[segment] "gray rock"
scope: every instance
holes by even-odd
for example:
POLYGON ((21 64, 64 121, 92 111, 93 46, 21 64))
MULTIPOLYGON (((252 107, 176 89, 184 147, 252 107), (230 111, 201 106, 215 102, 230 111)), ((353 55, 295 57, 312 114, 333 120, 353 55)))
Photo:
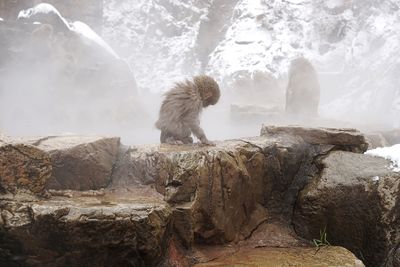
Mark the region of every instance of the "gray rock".
POLYGON ((288 127, 284 126, 280 127, 263 125, 261 132, 261 136, 266 135, 264 136, 278 135, 276 134, 285 135, 283 134, 298 136, 308 143, 312 144, 329 145, 334 145, 339 150, 343 150, 361 153, 366 152, 368 145, 363 134, 355 129, 348 129, 326 128, 306 128, 298 126, 290 126, 288 127))
POLYGON ((105 187, 110 184, 114 164, 117 160, 120 143, 120 139, 116 137, 78 136, 50 136, 41 138, 36 137, 28 138, 8 138, 7 142, 14 144, 22 143, 34 147, 50 157, 52 169, 52 173, 50 178, 46 180, 46 189, 54 189, 63 190, 67 189, 76 190, 93 190, 105 187))
POLYGON ((320 238, 320 231, 326 227, 328 239, 332 244, 343 246, 349 249, 362 259, 369 266, 383 266, 384 262, 389 259, 390 251, 400 243, 400 174, 391 170, 389 160, 378 158, 367 155, 340 151, 331 153, 319 163, 319 171, 300 194, 295 208, 293 221, 297 233, 308 239, 320 238))
POLYGON ((5 266, 12 266, 16 264, 34 266, 154 266, 164 257, 166 241, 169 235, 171 211, 166 203, 162 201, 160 197, 146 189, 137 189, 121 191, 107 191, 103 197, 87 197, 78 192, 72 192, 74 198, 54 197, 45 201, 28 195, 19 194, 18 196, 6 195, 1 196, 0 202, 1 218, 0 233, 2 240, 0 247, 0 261, 5 266))

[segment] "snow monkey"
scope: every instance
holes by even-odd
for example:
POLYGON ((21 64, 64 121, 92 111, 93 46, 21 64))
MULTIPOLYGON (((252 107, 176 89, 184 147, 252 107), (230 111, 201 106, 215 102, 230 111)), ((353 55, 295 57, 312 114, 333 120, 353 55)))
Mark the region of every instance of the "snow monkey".
POLYGON ((287 86, 286 95, 286 112, 290 114, 302 115, 311 116, 318 116, 318 109, 320 97, 320 87, 316 71, 312 65, 307 59, 300 57, 301 58, 294 59, 291 63, 289 71, 289 81, 287 86))
POLYGON ((220 90, 216 81, 211 77, 203 75, 193 77, 193 81, 187 80, 183 82, 176 83, 174 87, 166 93, 159 112, 159 118, 155 125, 161 132, 160 139, 161 143, 178 144, 189 144, 193 143, 192 134, 199 139, 202 144, 207 145, 215 145, 208 140, 204 132, 200 126, 200 114, 203 108, 217 103, 220 97, 220 90))

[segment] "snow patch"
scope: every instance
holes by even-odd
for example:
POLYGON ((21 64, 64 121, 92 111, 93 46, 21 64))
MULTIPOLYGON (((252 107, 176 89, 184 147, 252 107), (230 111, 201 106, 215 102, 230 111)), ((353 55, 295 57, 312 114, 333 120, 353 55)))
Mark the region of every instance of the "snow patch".
POLYGON ((74 21, 71 26, 71 30, 77 33, 82 36, 83 36, 99 45, 106 50, 117 59, 119 59, 119 57, 113 49, 98 35, 86 24, 80 21, 74 21))
POLYGON ((4 20, 4 19, 0 17, 0 22, 3 22, 4 20))
POLYGON ((42 3, 35 6, 35 7, 20 11, 18 15, 18 19, 23 18, 28 18, 32 16, 33 15, 41 13, 47 14, 50 13, 54 13, 60 16, 61 16, 57 9, 53 6, 49 4, 45 3, 42 3))
POLYGON ((370 150, 364 153, 370 155, 375 156, 382 157, 392 161, 393 164, 392 169, 396 172, 400 172, 400 144, 399 144, 389 147, 382 147, 370 150))
POLYGON ((340 7, 344 5, 345 3, 345 1, 343 0, 329 0, 326 2, 326 6, 330 9, 332 9, 340 7))
POLYGON ((57 9, 53 6, 49 4, 45 3, 41 3, 31 8, 23 10, 20 11, 18 15, 18 19, 28 19, 32 17, 33 16, 43 14, 53 14, 59 17, 68 28, 70 28, 68 23, 61 15, 57 9))

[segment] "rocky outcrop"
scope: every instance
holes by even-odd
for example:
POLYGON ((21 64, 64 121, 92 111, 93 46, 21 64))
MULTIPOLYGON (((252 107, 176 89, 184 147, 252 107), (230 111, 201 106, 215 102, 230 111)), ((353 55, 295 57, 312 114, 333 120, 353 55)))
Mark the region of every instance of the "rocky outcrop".
POLYGON ((19 188, 26 188, 36 193, 42 192, 45 189, 49 189, 94 190, 106 187, 110 182, 114 164, 117 159, 120 143, 119 138, 115 138, 72 136, 61 136, 57 137, 8 139, 0 148, 0 164, 5 167, 0 169, 0 176, 1 186, 11 192, 19 188))
MULTIPOLYGON (((305 267, 314 264, 311 258, 297 258, 292 255, 315 253, 315 248, 310 248, 312 239, 320 237, 321 225, 318 220, 319 214, 308 214, 306 194, 317 178, 324 174, 324 161, 335 155, 348 155, 363 158, 363 154, 353 152, 364 152, 367 146, 364 136, 356 130, 263 126, 262 136, 220 142, 214 147, 194 145, 148 145, 132 147, 121 146, 118 138, 80 137, 59 137, 11 139, 3 138, 2 146, 21 144, 35 149, 48 156, 51 173, 46 183, 48 190, 37 196, 21 192, 15 195, 7 194, 0 195, 0 238, 5 241, 0 243, 0 255, 8 265, 16 262, 33 266, 65 266, 72 265, 119 266, 123 265, 144 266, 190 266, 196 263, 208 264, 240 262, 242 255, 249 253, 252 261, 269 263, 268 258, 279 260, 283 254, 293 258, 294 262, 304 261, 305 267), (292 222, 296 225, 295 230, 308 240, 300 238, 292 228, 292 222), (258 258, 260 254, 271 255, 266 258, 258 258), (76 191, 67 189, 87 190, 76 191)), ((357 202, 349 202, 344 197, 337 201, 334 195, 315 199, 328 202, 330 197, 341 204, 341 209, 324 215, 329 218, 341 218, 340 212, 355 214, 360 217, 364 207, 371 206, 370 215, 377 220, 386 216, 378 231, 372 231, 372 223, 361 224, 367 241, 379 237, 376 249, 380 252, 374 259, 382 261, 386 255, 396 255, 396 211, 389 200, 397 198, 395 188, 382 184, 385 189, 380 197, 362 198, 361 208, 357 210, 357 202), (378 202, 386 205, 387 213, 379 212, 374 203, 385 196, 387 201, 378 202), (348 202, 353 210, 347 210, 348 202), (389 236, 393 242, 388 246, 389 236)), ((332 248, 321 248, 317 253, 330 267, 346 263, 353 264, 355 258, 347 250, 332 248), (331 262, 334 254, 339 259, 331 262)), ((331 236, 334 232, 329 223, 327 227, 328 239, 333 245, 341 244, 359 256, 353 245, 357 246, 358 238, 351 244, 352 232, 345 230, 347 243, 331 236)), ((335 178, 327 180, 331 187, 342 186, 347 179, 341 168, 340 158, 332 162, 332 172, 335 178)), ((356 196, 353 192, 345 191, 348 198, 356 196)), ((368 192, 372 192, 376 182, 372 181, 368 192)), ((362 251, 364 257, 373 250, 366 249, 362 251)), ((391 261, 396 262, 396 256, 390 256, 391 261)))
POLYGON ((185 229, 177 225, 177 231, 186 242, 221 243, 242 240, 250 236, 253 230, 270 216, 283 216, 290 221, 297 194, 308 182, 308 176, 318 170, 313 164, 315 158, 334 149, 345 149, 351 151, 364 151, 367 145, 363 136, 354 130, 338 130, 308 129, 297 127, 264 127, 262 132, 265 136, 221 142, 216 147, 174 146, 169 145, 136 147, 126 150, 120 158, 113 176, 113 186, 127 186, 137 184, 155 184, 157 191, 164 195, 165 200, 178 209, 177 216, 186 217, 185 229))
POLYGON ((0 190, 4 192, 11 192, 15 193, 19 190, 28 190, 34 193, 39 193, 44 190, 46 182, 50 179, 52 172, 52 166, 50 156, 45 152, 33 146, 24 144, 9 144, 0 141, 0 190))
POLYGON ((261 130, 261 135, 292 135, 301 137, 305 142, 316 145, 330 145, 336 149, 334 150, 341 150, 362 153, 366 151, 368 147, 368 145, 363 134, 355 129, 347 129, 325 128, 306 128, 298 126, 288 127, 284 127, 266 126, 264 125, 261 130))
POLYGON ((319 231, 325 228, 330 242, 348 248, 363 260, 369 266, 398 266, 393 263, 398 258, 397 249, 400 243, 400 174, 390 169, 391 162, 382 158, 376 158, 368 155, 339 151, 330 153, 318 163, 319 171, 300 194, 296 206, 293 220, 296 232, 305 238, 310 239, 319 235, 319 231))
POLYGON ((89 196, 81 192, 71 192, 71 198, 55 197, 45 200, 28 195, 21 194, 17 196, 7 195, 0 195, 0 208, 1 212, 0 229, 0 266, 7 266, 140 266, 155 266, 162 259, 169 233, 169 223, 171 215, 171 210, 154 191, 146 189, 114 191, 106 191, 103 196, 89 196))
POLYGON ((57 137, 35 142, 38 147, 49 153, 53 167, 53 173, 46 185, 46 189, 64 189, 83 190, 98 189, 106 187, 110 182, 113 166, 116 161, 119 149, 120 142, 119 138, 87 137, 70 136, 66 137, 57 137))

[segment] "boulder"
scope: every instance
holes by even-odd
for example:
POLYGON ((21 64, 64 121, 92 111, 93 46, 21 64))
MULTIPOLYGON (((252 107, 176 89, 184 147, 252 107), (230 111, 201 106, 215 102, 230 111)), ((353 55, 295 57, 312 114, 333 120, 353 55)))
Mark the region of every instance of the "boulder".
POLYGON ((46 184, 50 179, 53 170, 51 160, 49 154, 33 146, 19 143, 12 144, 0 141, 0 189, 3 193, 8 192, 17 193, 18 190, 27 190, 34 193, 41 193, 44 189, 46 184))
POLYGON ((15 138, 7 140, 12 144, 17 143, 23 143, 37 148, 34 149, 42 151, 41 153, 47 154, 50 158, 52 168, 51 177, 46 180, 45 188, 61 190, 65 189, 78 190, 87 190, 104 188, 110 184, 114 163, 116 162, 119 150, 120 139, 115 137, 81 136, 51 136, 40 138, 15 138))
POLYGON ((308 239, 318 238, 321 230, 326 229, 329 242, 348 248, 365 262, 367 266, 385 266, 390 267, 399 265, 384 263, 391 262, 396 262, 397 250, 400 243, 400 173, 394 171, 390 168, 391 164, 388 160, 367 155, 341 151, 334 151, 321 160, 318 165, 319 170, 308 185, 300 192, 294 212, 293 222, 297 233, 308 239))
POLYGON ((110 183, 111 176, 113 168, 113 164, 116 162, 119 149, 120 139, 113 137, 107 138, 99 137, 66 136, 68 137, 58 137, 46 139, 36 143, 38 147, 49 152, 53 166, 53 174, 47 183, 46 188, 51 189, 63 189, 84 190, 97 189, 105 187, 110 183))
MULTIPOLYGON (((48 194, 42 194, 42 199, 30 194, 2 195, 0 201, 0 258, 6 260, 3 265, 18 263, 34 266, 111 265, 153 266, 159 264, 166 266, 187 266, 197 261, 198 246, 221 252, 226 259, 225 247, 228 242, 230 251, 247 251, 261 246, 266 248, 265 253, 274 257, 276 251, 266 249, 271 247, 291 248, 290 253, 302 253, 302 248, 309 247, 310 243, 300 239, 291 228, 294 210, 299 204, 298 194, 321 173, 321 161, 338 150, 353 151, 365 151, 366 141, 357 131, 292 127, 269 127, 262 136, 218 142, 216 146, 184 145, 147 145, 130 147, 120 146, 118 138, 67 136, 38 138, 6 139, 3 144, 23 144, 39 150, 48 156, 52 170, 46 184, 48 194), (94 191, 102 186, 106 189, 94 191)), ((396 247, 391 247, 392 254, 396 255, 396 247)))
POLYGON ((314 163, 315 159, 335 149, 343 149, 351 151, 363 151, 367 147, 364 137, 354 130, 344 131, 340 130, 308 129, 297 127, 275 128, 276 132, 257 137, 221 142, 214 147, 161 145, 157 146, 142 146, 126 148, 119 157, 112 179, 114 187, 147 184, 154 184, 157 191, 164 195, 164 200, 177 209, 175 216, 186 219, 184 224, 174 224, 177 233, 187 246, 192 242, 217 244, 246 239, 257 226, 272 216, 283 216, 290 222, 297 194, 308 182, 310 177, 318 171, 314 163))
POLYGON ((105 192, 104 196, 88 197, 80 192, 72 191, 72 198, 58 197, 53 197, 45 201, 29 195, 18 194, 18 196, 6 195, 0 196, 1 219, 0 224, 0 266, 155 266, 164 256, 169 235, 171 210, 154 191, 145 188, 141 189, 137 189, 118 191, 111 190, 105 192))
POLYGON ((368 145, 363 134, 356 129, 318 128, 311 128, 296 126, 271 126, 263 125, 261 132, 261 136, 282 135, 292 135, 301 137, 304 141, 311 144, 320 145, 332 145, 338 150, 350 151, 359 153, 363 153, 368 149, 368 145))

